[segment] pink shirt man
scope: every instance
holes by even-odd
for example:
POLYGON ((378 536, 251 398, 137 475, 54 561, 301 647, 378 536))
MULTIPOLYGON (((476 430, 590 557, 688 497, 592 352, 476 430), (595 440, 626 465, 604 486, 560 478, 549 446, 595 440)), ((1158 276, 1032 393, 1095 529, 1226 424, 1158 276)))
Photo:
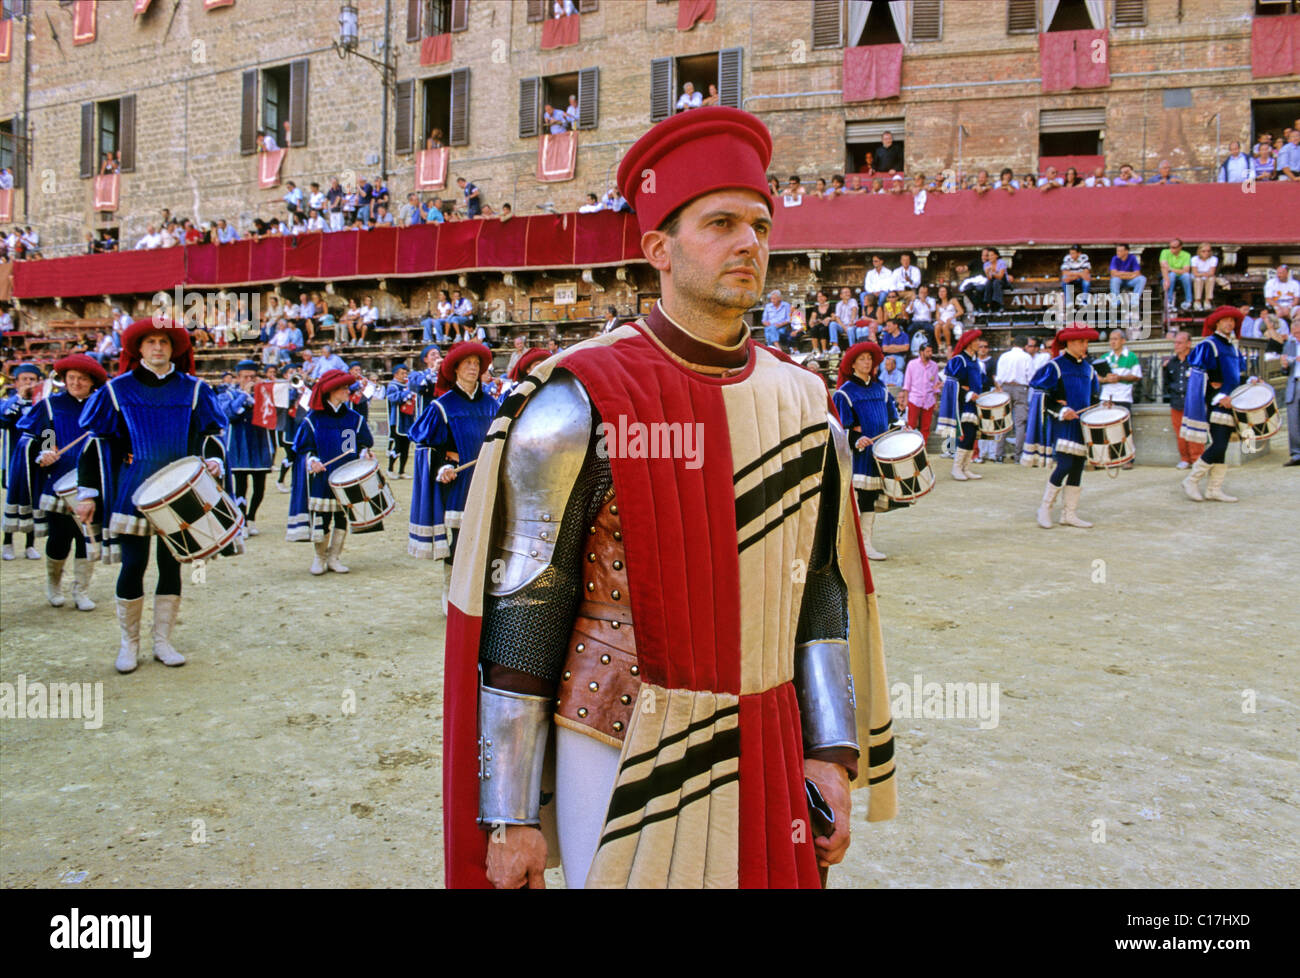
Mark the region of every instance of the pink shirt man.
POLYGON ((932 359, 928 363, 919 357, 915 357, 908 364, 905 371, 902 389, 907 392, 908 403, 922 409, 934 408, 936 400, 936 382, 940 365, 932 359))

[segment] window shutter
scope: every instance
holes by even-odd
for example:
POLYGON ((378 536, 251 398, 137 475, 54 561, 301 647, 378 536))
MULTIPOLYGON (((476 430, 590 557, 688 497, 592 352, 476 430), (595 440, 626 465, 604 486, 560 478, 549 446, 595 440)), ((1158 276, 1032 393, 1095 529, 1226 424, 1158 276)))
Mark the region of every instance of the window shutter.
POLYGON ((468 29, 468 4, 469 0, 452 0, 450 22, 450 30, 453 32, 460 32, 468 29))
POLYGON ((1106 107, 1102 107, 1040 110, 1040 133, 1075 132, 1106 128, 1106 107))
POLYGON ((395 119, 394 152, 399 155, 411 154, 413 148, 412 141, 414 122, 414 80, 398 82, 395 88, 395 119))
POLYGON ((1115 0, 1114 11, 1114 27, 1140 27, 1146 25, 1146 0, 1115 0))
POLYGON ((290 131, 289 146, 303 146, 307 145, 308 127, 308 59, 302 59, 290 63, 290 95, 289 99, 290 131))
POLYGON ((813 48, 835 48, 843 46, 843 0, 813 0, 812 41, 813 48))
POLYGON ((539 109, 540 79, 536 77, 520 78, 519 87, 518 124, 518 138, 536 137, 539 133, 539 109))
POLYGON ((599 67, 580 69, 578 83, 579 115, 577 128, 581 130, 593 129, 597 128, 599 91, 599 67))
POLYGON ((96 158, 95 106, 93 102, 82 103, 81 110, 81 144, 80 177, 87 178, 94 176, 98 168, 98 162, 96 158))
POLYGON ((407 21, 406 42, 418 42, 421 38, 421 12, 424 0, 407 0, 407 21))
POLYGON ((911 13, 911 38, 912 42, 927 41, 939 41, 942 36, 942 0, 914 0, 911 13))
POLYGON ((1038 31, 1038 19, 1037 0, 1008 0, 1008 33, 1033 33, 1038 31))
POLYGON ((26 168, 27 146, 26 138, 27 126, 25 117, 15 117, 13 124, 14 129, 13 142, 14 163, 12 172, 14 188, 19 189, 26 185, 26 168))
POLYGON ((743 48, 735 47, 719 51, 718 90, 718 105, 741 108, 741 73, 743 48))
POLYGON ((119 102, 119 150, 118 155, 120 172, 135 172, 136 142, 136 95, 124 95, 119 102))
POLYGON ((674 100, 674 89, 675 61, 672 57, 652 59, 651 68, 650 123, 656 123, 665 119, 673 114, 674 100))
POLYGON ((539 22, 545 19, 545 0, 527 0, 526 13, 527 22, 539 22))
POLYGON ((240 147, 241 156, 255 153, 257 148, 256 138, 258 126, 257 79, 258 72, 254 69, 243 72, 242 81, 240 147))
POLYGON ((453 146, 466 145, 469 141, 469 117, 470 69, 466 67, 452 71, 450 86, 450 129, 448 145, 453 146))
POLYGON ((577 6, 579 14, 597 11, 598 7, 598 0, 578 0, 577 6))

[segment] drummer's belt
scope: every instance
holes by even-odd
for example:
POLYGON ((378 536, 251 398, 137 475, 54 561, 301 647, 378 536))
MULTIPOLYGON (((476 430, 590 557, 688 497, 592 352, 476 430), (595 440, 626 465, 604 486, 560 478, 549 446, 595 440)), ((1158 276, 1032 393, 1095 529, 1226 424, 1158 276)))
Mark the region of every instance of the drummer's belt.
POLYGON ((594 521, 584 534, 582 552, 582 593, 561 676, 555 718, 556 723, 617 747, 622 746, 640 683, 627 587, 627 575, 619 512, 612 488, 594 521))

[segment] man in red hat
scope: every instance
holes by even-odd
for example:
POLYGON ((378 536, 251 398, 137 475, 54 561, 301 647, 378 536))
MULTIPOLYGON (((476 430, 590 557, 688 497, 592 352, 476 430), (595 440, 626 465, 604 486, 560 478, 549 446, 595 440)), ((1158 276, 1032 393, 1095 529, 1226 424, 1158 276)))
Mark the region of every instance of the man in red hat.
POLYGON ((973 350, 966 352, 982 334, 982 330, 974 329, 964 331, 944 369, 945 380, 941 396, 938 428, 942 432, 948 432, 958 440, 951 476, 958 481, 977 480, 983 477, 971 471, 971 463, 979 428, 976 398, 983 392, 987 377, 973 350))
MULTIPOLYGON (((225 457, 221 434, 227 422, 213 389, 193 375, 194 359, 187 330, 162 317, 138 320, 123 333, 118 374, 88 400, 78 422, 91 431, 93 440, 79 460, 77 517, 85 523, 93 523, 98 510, 104 529, 104 563, 122 562, 116 589, 121 641, 115 667, 125 674, 137 668, 144 579, 154 529, 132 502, 133 493, 159 469, 186 456, 203 456, 210 472, 219 479, 225 475, 225 457)), ((186 660, 169 641, 180 605, 181 577, 179 565, 159 536, 156 546, 158 581, 154 600, 153 653, 167 666, 182 666, 186 660)))
POLYGON ((758 118, 733 108, 707 107, 663 121, 627 151, 617 183, 638 214, 643 256, 660 274, 662 298, 650 314, 537 364, 504 403, 478 458, 461 529, 448 612, 443 775, 447 883, 451 886, 541 887, 547 862, 559 855, 569 887, 818 887, 821 869, 842 859, 849 843, 850 781, 870 786, 867 819, 892 818, 896 806, 887 688, 878 620, 853 499, 849 447, 819 377, 749 339, 745 315, 763 293, 773 212, 766 179, 772 139, 758 118), (548 743, 555 747, 554 790, 542 791, 548 743), (833 814, 824 821, 812 817, 810 795, 833 814))
POLYGON ((1026 442, 1026 465, 1046 464, 1048 454, 1056 463, 1049 477, 1037 515, 1038 524, 1044 528, 1052 528, 1051 509, 1064 488, 1064 507, 1061 524, 1089 529, 1093 524, 1080 518, 1077 513, 1087 446, 1078 413, 1097 402, 1100 396, 1100 379, 1087 356, 1088 343, 1100 337, 1096 330, 1078 323, 1057 332, 1051 350, 1053 357, 1036 372, 1030 382, 1031 394, 1026 442))
POLYGON ((68 554, 75 548, 72 595, 77 610, 90 611, 96 607, 88 592, 94 565, 88 556, 86 538, 75 522, 65 498, 57 494, 56 485, 66 476, 74 481, 79 458, 86 446, 86 434, 78 423, 84 406, 93 391, 107 383, 107 373, 97 361, 83 354, 72 354, 54 362, 53 371, 65 388, 42 399, 20 422, 17 429, 23 436, 19 444, 31 475, 29 482, 35 506, 35 532, 37 537, 48 534, 46 549, 47 571, 47 598, 52 606, 60 607, 67 603, 60 586, 68 554))
MULTIPOLYGON (((1226 452, 1228 443, 1237 429, 1229 394, 1242 384, 1246 371, 1246 361, 1237 344, 1244 316, 1240 308, 1222 306, 1212 311, 1204 320, 1202 338, 1191 351, 1181 436, 1189 442, 1208 444, 1181 484, 1187 496, 1196 501, 1212 500, 1231 503, 1239 500, 1224 491, 1223 486, 1227 473, 1226 452), (1199 484, 1206 479, 1206 488, 1203 496, 1199 484)), ((1250 377, 1247 382, 1257 384, 1258 378, 1250 377)))

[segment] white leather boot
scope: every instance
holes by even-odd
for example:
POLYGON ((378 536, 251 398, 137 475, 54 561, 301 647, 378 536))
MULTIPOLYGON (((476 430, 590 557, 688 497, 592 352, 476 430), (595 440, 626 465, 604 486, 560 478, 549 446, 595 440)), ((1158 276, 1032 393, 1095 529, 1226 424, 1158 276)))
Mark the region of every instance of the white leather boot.
POLYGON ((1205 501, 1200 489, 1199 484, 1208 474, 1210 470, 1209 464, 1198 458, 1193 464, 1188 475, 1182 481, 1182 487, 1189 498, 1195 501, 1205 501))
POLYGON ((314 541, 315 556, 310 569, 310 574, 318 576, 325 574, 327 569, 326 562, 328 555, 329 541, 327 537, 319 541, 314 541))
POLYGON ((1051 512, 1062 487, 1053 485, 1049 480, 1045 488, 1043 498, 1037 513, 1037 522, 1040 527, 1048 529, 1053 527, 1051 512))
POLYGON ((952 479, 959 481, 967 481, 969 477, 965 471, 965 467, 963 463, 963 457, 969 458, 970 452, 960 449, 955 452, 952 470, 952 479))
POLYGON ((1226 478, 1228 467, 1225 462, 1209 465, 1208 482, 1204 497, 1209 500, 1231 503, 1237 502, 1238 498, 1227 494, 1223 489, 1223 485, 1226 478))
POLYGON ((974 454, 974 449, 963 452, 962 460, 962 470, 968 480, 975 480, 982 479, 983 476, 972 471, 971 466, 974 454))
POLYGON ((442 582, 441 605, 444 618, 447 617, 449 609, 449 599, 450 583, 452 575, 452 564, 450 560, 443 560, 443 577, 442 582))
POLYGON ((333 529, 327 553, 327 566, 329 570, 338 573, 349 573, 349 568, 341 563, 339 559, 347 534, 347 530, 333 529))
POLYGON ((73 600, 78 610, 83 611, 90 611, 95 610, 96 604, 90 597, 88 591, 96 563, 85 558, 78 558, 73 556, 74 580, 72 591, 73 600))
POLYGON ((874 549, 872 542, 873 531, 876 514, 872 513, 863 514, 861 519, 864 547, 865 553, 870 560, 887 560, 887 555, 874 549))
POLYGON ((141 620, 144 597, 132 599, 116 598, 116 611, 121 631, 121 644, 115 664, 116 669, 121 673, 130 673, 138 667, 139 644, 141 620))
POLYGON ((49 603, 54 607, 62 607, 66 600, 62 592, 62 577, 66 559, 60 560, 47 559, 47 573, 46 592, 49 603))
POLYGON ((168 666, 182 666, 186 660, 170 643, 170 633, 177 619, 181 599, 180 595, 156 594, 154 602, 153 643, 154 657, 168 666))
POLYGON ((1094 525, 1078 517, 1077 509, 1081 493, 1081 486, 1066 485, 1064 487, 1064 506, 1060 524, 1083 528, 1090 528, 1094 525))

